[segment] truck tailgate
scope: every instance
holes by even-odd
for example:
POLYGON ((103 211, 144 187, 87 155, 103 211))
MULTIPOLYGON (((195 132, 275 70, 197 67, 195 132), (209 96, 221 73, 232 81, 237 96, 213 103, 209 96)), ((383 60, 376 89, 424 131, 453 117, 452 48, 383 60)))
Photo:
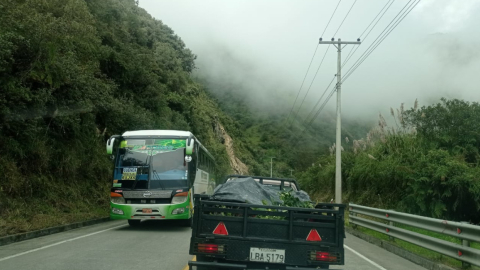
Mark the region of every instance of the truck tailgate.
POLYGON ((315 266, 329 264, 343 264, 344 214, 344 205, 328 204, 329 208, 336 205, 337 209, 314 209, 256 205, 213 201, 197 199, 195 204, 194 223, 190 249, 190 253, 222 261, 258 263, 259 262, 278 263, 295 266, 315 266), (205 253, 205 246, 218 248, 215 253, 205 253), (283 258, 279 259, 283 254, 283 258))

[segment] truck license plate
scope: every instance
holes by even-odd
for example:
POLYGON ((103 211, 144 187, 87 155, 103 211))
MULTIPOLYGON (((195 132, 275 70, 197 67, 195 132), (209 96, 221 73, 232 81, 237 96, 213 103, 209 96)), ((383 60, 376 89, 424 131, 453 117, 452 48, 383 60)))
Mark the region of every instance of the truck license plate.
POLYGON ((250 250, 250 261, 264 262, 277 263, 285 263, 285 250, 276 249, 262 248, 257 248, 251 247, 250 250))
POLYGON ((152 213, 152 209, 147 208, 143 208, 142 211, 142 213, 152 213))

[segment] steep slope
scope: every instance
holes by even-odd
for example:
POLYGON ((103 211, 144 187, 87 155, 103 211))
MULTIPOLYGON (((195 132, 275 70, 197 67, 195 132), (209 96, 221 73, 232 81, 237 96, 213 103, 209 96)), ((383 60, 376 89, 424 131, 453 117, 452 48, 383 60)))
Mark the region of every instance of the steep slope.
MULTIPOLYGON (((137 129, 168 129, 191 130, 214 155, 221 173, 232 172, 225 144, 215 135, 214 124, 223 125, 227 132, 235 123, 219 109, 216 103, 205 91, 202 85, 191 80, 190 75, 195 65, 195 56, 169 27, 152 17, 132 0, 28 0, 3 2, 0 6, 0 114, 0 175, 0 236, 106 215, 108 211, 108 190, 111 180, 111 163, 105 154, 105 141, 110 135, 137 129)), ((221 135, 225 138, 236 137, 229 132, 221 135)), ((235 149, 235 154, 242 157, 242 150, 235 149)), ((233 152, 229 138, 226 145, 233 152)))
POLYGON ((234 143, 231 136, 227 133, 225 129, 221 124, 220 122, 216 121, 215 124, 215 132, 217 136, 217 137, 221 138, 221 142, 225 145, 227 154, 228 154, 230 166, 233 171, 233 173, 243 175, 249 175, 248 167, 235 155, 234 144, 234 143))

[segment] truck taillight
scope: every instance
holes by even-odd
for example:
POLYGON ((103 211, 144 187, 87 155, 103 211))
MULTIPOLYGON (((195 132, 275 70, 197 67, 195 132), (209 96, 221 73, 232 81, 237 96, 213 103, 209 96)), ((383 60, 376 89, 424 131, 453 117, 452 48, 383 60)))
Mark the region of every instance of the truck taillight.
POLYGON ((310 259, 313 261, 333 262, 337 262, 339 258, 337 255, 332 253, 320 251, 311 251, 310 255, 310 259))
POLYGON ((201 253, 210 253, 208 254, 223 253, 224 251, 224 245, 210 244, 198 244, 197 247, 197 251, 201 253))

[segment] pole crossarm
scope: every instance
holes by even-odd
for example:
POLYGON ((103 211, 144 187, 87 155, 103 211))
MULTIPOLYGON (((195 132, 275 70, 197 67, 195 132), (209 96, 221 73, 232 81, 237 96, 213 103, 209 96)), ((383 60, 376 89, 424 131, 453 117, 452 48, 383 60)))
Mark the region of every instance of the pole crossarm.
POLYGON ((319 41, 319 44, 332 44, 336 45, 341 44, 354 44, 358 45, 362 43, 361 42, 357 42, 341 41, 319 41))

